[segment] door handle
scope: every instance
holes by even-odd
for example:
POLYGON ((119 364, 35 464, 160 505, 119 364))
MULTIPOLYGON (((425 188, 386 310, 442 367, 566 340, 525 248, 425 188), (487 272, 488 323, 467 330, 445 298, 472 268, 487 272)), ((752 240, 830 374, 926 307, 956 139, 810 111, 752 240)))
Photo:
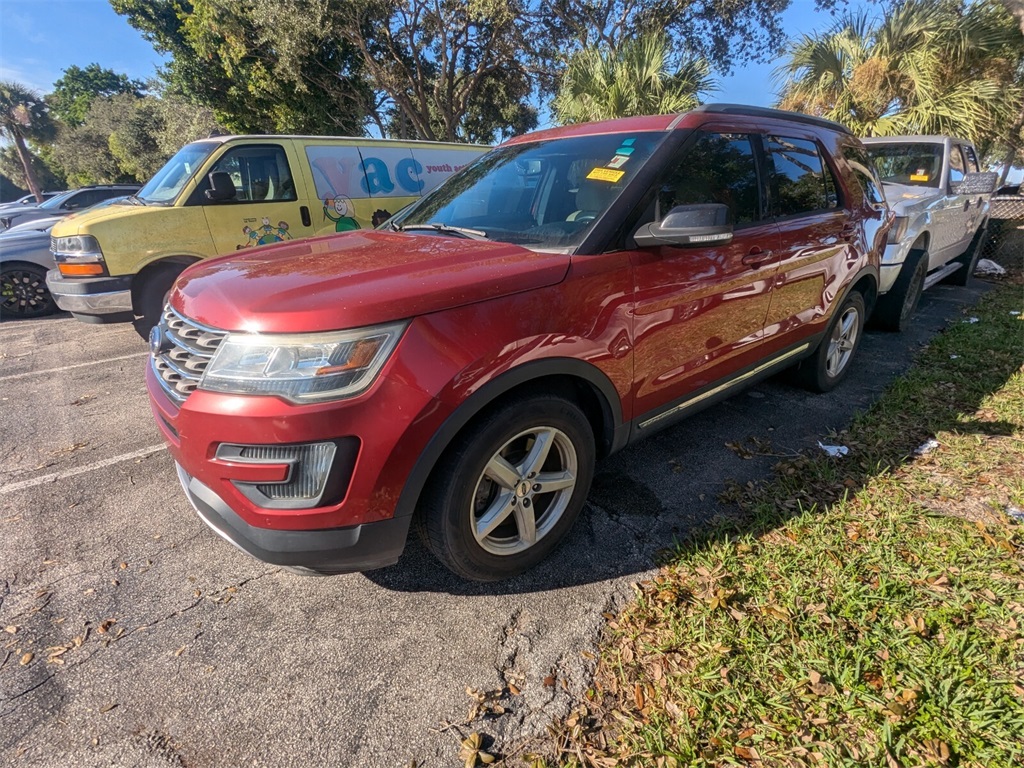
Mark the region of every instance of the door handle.
POLYGON ((749 266, 759 266, 773 258, 774 254, 772 250, 762 250, 759 246, 755 246, 750 249, 748 254, 741 259, 742 263, 749 266))
POLYGON ((309 208, 304 205, 300 207, 300 216, 302 224, 307 227, 311 226, 311 218, 309 208))
POLYGON ((848 223, 843 226, 840 232, 840 238, 846 241, 850 241, 855 237, 856 233, 856 227, 853 225, 848 223))

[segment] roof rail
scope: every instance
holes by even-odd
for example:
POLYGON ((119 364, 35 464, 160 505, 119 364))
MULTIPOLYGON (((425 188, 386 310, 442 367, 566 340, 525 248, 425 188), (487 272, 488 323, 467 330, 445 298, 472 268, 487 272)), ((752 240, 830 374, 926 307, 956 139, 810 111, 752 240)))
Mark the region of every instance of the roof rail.
POLYGON ((773 118, 801 122, 852 135, 851 131, 845 126, 840 123, 823 118, 795 112, 762 107, 724 103, 719 104, 706 104, 698 107, 691 111, 698 112, 744 115, 759 117, 773 118))

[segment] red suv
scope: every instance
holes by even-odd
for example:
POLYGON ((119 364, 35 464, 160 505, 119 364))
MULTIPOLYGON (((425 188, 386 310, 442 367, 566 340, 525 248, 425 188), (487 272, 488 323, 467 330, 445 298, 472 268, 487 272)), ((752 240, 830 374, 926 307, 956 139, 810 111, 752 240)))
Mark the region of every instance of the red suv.
POLYGON ((596 460, 787 366, 813 390, 829 390, 847 374, 877 290, 879 257, 890 221, 863 146, 843 126, 821 119, 761 108, 715 104, 681 115, 633 118, 553 129, 518 138, 488 153, 380 228, 260 248, 200 263, 181 274, 153 336, 147 382, 154 412, 178 466, 179 478, 198 514, 221 536, 258 558, 307 572, 336 573, 376 568, 397 562, 414 522, 429 548, 448 568, 468 579, 489 580, 512 576, 537 564, 563 540, 586 500, 596 460))

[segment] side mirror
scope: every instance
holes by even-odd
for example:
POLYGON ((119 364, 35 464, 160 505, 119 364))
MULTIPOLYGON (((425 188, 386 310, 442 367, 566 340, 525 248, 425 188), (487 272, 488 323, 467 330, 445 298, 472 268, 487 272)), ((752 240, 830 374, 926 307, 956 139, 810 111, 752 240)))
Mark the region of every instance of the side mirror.
POLYGON ((952 185, 953 193, 959 195, 983 195, 993 193, 996 189, 998 182, 998 174, 993 172, 972 172, 965 175, 962 181, 957 184, 952 185))
POLYGON ((204 192, 207 199, 213 202, 221 202, 235 199, 236 195, 236 189, 230 176, 227 172, 221 171, 217 171, 209 174, 208 178, 211 187, 204 192))
POLYGON ((633 236, 638 246, 642 247, 659 246, 684 246, 717 245, 725 244, 731 241, 733 234, 729 208, 722 204, 692 204, 674 207, 660 222, 654 222, 641 226, 633 236))

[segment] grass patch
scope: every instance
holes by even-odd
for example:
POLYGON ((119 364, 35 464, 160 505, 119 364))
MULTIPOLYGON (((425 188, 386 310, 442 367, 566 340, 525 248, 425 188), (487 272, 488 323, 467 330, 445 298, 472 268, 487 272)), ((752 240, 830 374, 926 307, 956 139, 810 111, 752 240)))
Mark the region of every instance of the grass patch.
POLYGON ((1024 509, 1024 282, 1021 278, 1024 231, 1017 230, 997 257, 1012 274, 969 313, 928 345, 914 366, 836 440, 852 448, 849 456, 838 460, 816 453, 779 463, 769 482, 730 487, 722 498, 732 512, 669 554, 658 578, 638 586, 635 601, 610 621, 593 688, 570 718, 551 727, 553 738, 530 762, 536 766, 927 766, 1024 766, 1024 527, 1005 514, 1008 508, 1024 509), (938 447, 916 452, 931 437, 938 447))

